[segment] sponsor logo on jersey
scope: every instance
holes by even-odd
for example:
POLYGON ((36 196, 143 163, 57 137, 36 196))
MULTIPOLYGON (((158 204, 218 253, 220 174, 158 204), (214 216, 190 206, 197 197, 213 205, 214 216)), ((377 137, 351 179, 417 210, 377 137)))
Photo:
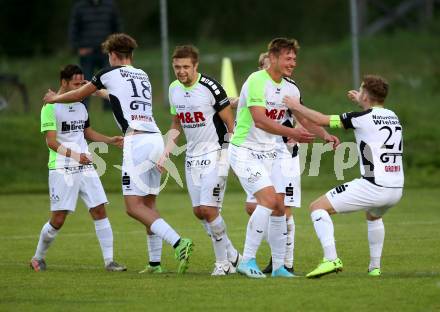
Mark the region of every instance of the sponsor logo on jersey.
POLYGON ((135 110, 141 110, 145 111, 151 109, 152 105, 152 103, 150 102, 148 102, 136 100, 130 103, 130 109, 135 110))
POLYGON ((189 123, 196 123, 203 122, 206 120, 203 113, 203 112, 198 111, 200 112, 182 112, 177 114, 177 116, 179 120, 182 124, 189 123))
POLYGON ((75 120, 71 121, 62 121, 61 127, 61 131, 62 133, 71 132, 76 132, 83 131, 85 126, 85 120, 75 120))
POLYGON ((250 155, 254 159, 262 160, 263 159, 274 159, 277 157, 277 153, 276 151, 273 151, 269 152, 251 152, 250 155))
POLYGON ((122 77, 125 78, 127 77, 135 79, 144 80, 148 79, 148 75, 145 74, 147 73, 139 72, 134 72, 126 70, 122 68, 120 68, 119 71, 122 77))
POLYGON ((397 116, 387 115, 389 116, 373 115, 372 114, 373 121, 375 125, 401 125, 397 116))
POLYGON ((137 121, 152 122, 154 121, 152 116, 142 115, 131 115, 131 119, 132 121, 136 120, 137 121))
POLYGON ((385 172, 400 172, 401 170, 401 166, 399 165, 388 165, 386 166, 385 167, 385 172))
POLYGON ((269 109, 271 110, 266 109, 266 116, 273 120, 280 120, 284 118, 285 117, 286 111, 285 109, 277 110, 279 109, 269 109))
POLYGON ((206 167, 210 165, 211 164, 211 160, 207 159, 197 159, 195 160, 187 160, 186 162, 186 166, 187 168, 196 167, 206 167))

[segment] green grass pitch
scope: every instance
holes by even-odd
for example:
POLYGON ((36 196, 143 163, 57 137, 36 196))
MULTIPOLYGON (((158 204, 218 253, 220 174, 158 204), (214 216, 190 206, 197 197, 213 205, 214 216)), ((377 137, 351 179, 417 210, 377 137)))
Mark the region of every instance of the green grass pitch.
MULTIPOLYGON (((159 208, 164 218, 184 236, 191 237, 196 243, 189 270, 185 276, 177 276, 172 248, 164 245, 163 263, 169 273, 159 276, 137 274, 147 262, 145 231, 141 225, 128 217, 124 211, 122 195, 109 193, 110 204, 107 208, 115 236, 115 259, 129 267, 127 272, 109 273, 104 271, 98 242, 95 236, 93 223, 81 202, 74 214, 68 217, 66 224, 49 250, 47 257, 48 268, 47 272, 37 273, 30 270, 28 263, 34 252, 41 227, 48 217, 48 195, 2 195, 0 202, 0 277, 0 311, 250 311, 440 311, 440 215, 437 202, 438 191, 431 189, 407 189, 400 203, 385 216, 386 235, 382 263, 383 277, 373 279, 366 274, 369 258, 366 224, 363 213, 334 216, 338 253, 344 263, 344 272, 309 281, 303 277, 290 280, 271 279, 253 280, 237 275, 215 278, 210 276, 214 261, 211 244, 202 227, 192 214, 188 194, 164 192, 159 196, 159 208)), ((314 268, 321 258, 322 253, 306 208, 295 210, 296 232, 295 267, 297 272, 303 274, 314 268)), ((247 220, 243 207, 244 193, 230 192, 226 194, 223 214, 228 226, 229 235, 234 244, 242 251, 247 220)), ((261 266, 265 265, 269 257, 268 245, 264 242, 257 256, 261 266)), ((303 190, 303 206, 325 190, 303 190)))

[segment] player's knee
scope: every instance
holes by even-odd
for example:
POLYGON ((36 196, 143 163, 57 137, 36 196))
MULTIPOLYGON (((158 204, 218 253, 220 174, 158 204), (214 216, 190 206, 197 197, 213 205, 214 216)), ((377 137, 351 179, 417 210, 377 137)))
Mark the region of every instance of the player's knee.
POLYGON ((253 203, 246 202, 245 206, 245 210, 250 217, 253 213, 256 207, 256 205, 257 204, 253 203))
POLYGON ((277 210, 278 204, 277 206, 277 201, 276 197, 266 196, 263 198, 262 198, 260 203, 263 206, 273 210, 277 210))
POLYGON ((140 208, 140 205, 134 204, 130 204, 132 205, 127 205, 126 208, 126 212, 128 216, 133 217, 133 218, 137 216, 137 212, 140 208))
POLYGON ((309 205, 309 210, 312 211, 319 209, 322 209, 322 207, 320 207, 319 203, 319 199, 318 199, 314 201, 309 205))
POLYGON ((50 223, 53 227, 59 230, 63 225, 65 221, 66 217, 65 215, 57 215, 52 217, 50 223))
POLYGON ((98 220, 106 218, 106 211, 104 205, 101 205, 94 208, 90 209, 90 213, 93 218, 93 219, 98 220))

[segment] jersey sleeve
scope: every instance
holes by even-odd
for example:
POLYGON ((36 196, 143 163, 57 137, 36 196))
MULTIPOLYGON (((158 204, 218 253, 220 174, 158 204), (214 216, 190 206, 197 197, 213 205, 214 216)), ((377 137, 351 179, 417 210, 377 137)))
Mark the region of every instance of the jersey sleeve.
POLYGON ((249 76, 248 85, 248 94, 246 102, 247 107, 255 106, 259 106, 266 107, 265 97, 264 90, 264 86, 265 80, 261 79, 258 75, 254 75, 250 77, 249 76))
POLYGON ((168 94, 168 98, 170 106, 170 113, 173 115, 177 115, 176 107, 172 101, 173 93, 173 86, 175 83, 175 82, 170 85, 168 94))
POLYGON ((199 83, 207 88, 211 94, 213 98, 212 105, 216 112, 219 112, 225 108, 229 105, 230 105, 230 102, 224 89, 215 79, 202 75, 199 81, 199 83))
POLYGON ((371 112, 371 109, 368 110, 360 112, 350 112, 341 114, 339 117, 342 124, 345 129, 353 129, 357 128, 360 124, 358 117, 364 116, 365 115, 371 112))
POLYGON ((122 66, 117 66, 115 67, 108 67, 101 70, 96 74, 92 77, 91 82, 98 90, 104 89, 106 88, 103 83, 102 80, 102 76, 112 70, 118 68, 122 66))
POLYGON ((216 111, 219 112, 231 104, 228 97, 227 96, 226 92, 223 87, 219 84, 214 84, 217 86, 217 90, 214 90, 213 97, 214 95, 214 104, 213 106, 216 111))
POLYGON ((53 104, 46 104, 42 107, 41 114, 41 132, 49 131, 52 130, 56 130, 55 106, 54 104, 53 104))

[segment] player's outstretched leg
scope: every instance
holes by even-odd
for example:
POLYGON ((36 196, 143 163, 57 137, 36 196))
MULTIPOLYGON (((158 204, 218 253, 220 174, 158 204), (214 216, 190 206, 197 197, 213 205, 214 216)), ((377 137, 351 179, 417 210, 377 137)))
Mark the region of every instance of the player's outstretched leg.
POLYGON ((307 278, 313 278, 320 277, 329 273, 342 271, 343 267, 342 261, 337 256, 335 244, 333 223, 329 214, 326 209, 332 211, 333 208, 326 197, 324 195, 310 205, 310 209, 312 210, 311 217, 314 225, 315 231, 321 243, 324 253, 324 259, 315 269, 306 275, 307 278))

